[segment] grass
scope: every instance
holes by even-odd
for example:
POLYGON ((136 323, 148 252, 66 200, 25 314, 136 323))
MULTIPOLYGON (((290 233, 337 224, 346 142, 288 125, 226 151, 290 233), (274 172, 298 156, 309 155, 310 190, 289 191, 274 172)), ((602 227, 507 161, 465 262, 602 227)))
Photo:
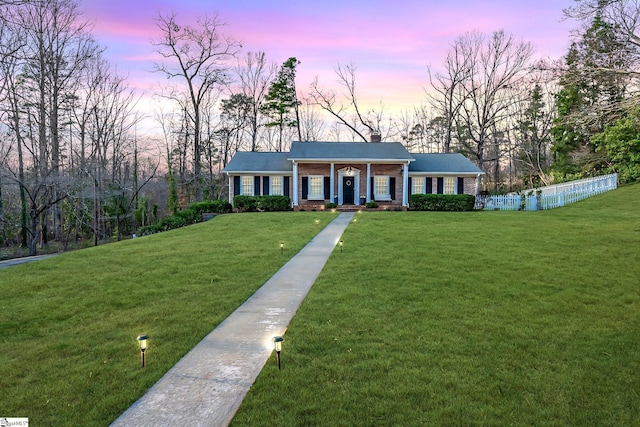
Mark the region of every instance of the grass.
POLYGON ((329 213, 295 213, 221 215, 209 222, 155 235, 65 254, 33 263, 0 270, 0 417, 28 417, 33 425, 105 426, 119 416, 189 350, 252 294, 325 225, 336 216, 329 213), (146 369, 141 369, 136 336, 145 333, 150 337, 146 369), (285 243, 284 255, 280 250, 280 241, 285 243))
MULTIPOLYGON (((335 251, 285 334, 281 372, 271 359, 236 414, 233 425, 634 425, 640 417, 640 345, 637 340, 640 329, 640 185, 632 185, 561 209, 539 212, 479 212, 470 213, 362 212, 344 234, 344 252, 335 251)), ((0 416, 28 417, 34 425, 108 425, 167 370, 274 273, 322 227, 335 216, 328 213, 294 213, 226 215, 192 227, 68 254, 0 271, 0 416), (148 368, 141 369, 135 336, 149 334, 148 368), (280 254, 279 241, 286 243, 285 256, 280 254)))
POLYGON ((640 418, 640 286, 640 185, 632 185, 561 209, 539 212, 409 213, 382 212, 357 214, 358 222, 350 225, 344 235, 344 253, 334 252, 285 334, 280 372, 274 359, 268 362, 231 424, 236 425, 635 425, 640 418))

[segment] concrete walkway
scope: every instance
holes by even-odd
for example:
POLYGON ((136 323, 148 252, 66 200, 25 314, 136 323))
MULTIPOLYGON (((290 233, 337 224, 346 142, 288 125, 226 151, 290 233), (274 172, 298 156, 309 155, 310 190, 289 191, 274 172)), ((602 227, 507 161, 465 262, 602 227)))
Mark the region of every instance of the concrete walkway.
MULTIPOLYGON (((318 276, 352 218, 354 213, 342 213, 326 227, 252 296, 167 372, 152 388, 117 419, 111 426, 225 426, 229 424, 242 401, 273 351, 272 336, 283 335, 287 326, 318 276)), ((286 339, 283 348, 286 353, 286 339)))

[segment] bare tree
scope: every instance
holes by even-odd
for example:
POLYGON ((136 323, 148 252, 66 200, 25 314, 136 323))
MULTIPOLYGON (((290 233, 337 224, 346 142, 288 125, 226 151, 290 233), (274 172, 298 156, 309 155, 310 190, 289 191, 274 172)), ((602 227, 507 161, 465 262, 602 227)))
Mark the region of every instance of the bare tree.
POLYGON ((447 154, 451 149, 452 139, 455 129, 455 121, 462 107, 465 98, 463 84, 470 76, 475 57, 467 52, 463 51, 465 47, 458 38, 451 46, 445 58, 443 72, 433 72, 431 66, 428 69, 430 85, 433 92, 427 90, 427 96, 431 103, 433 108, 442 119, 445 129, 445 133, 443 150, 447 154))
POLYGON ((164 60, 155 64, 155 71, 165 74, 169 79, 176 78, 183 80, 186 86, 185 90, 190 108, 184 110, 191 124, 193 131, 193 165, 195 198, 200 201, 203 195, 200 183, 202 164, 201 160, 202 116, 202 106, 212 90, 219 89, 229 82, 229 62, 238 52, 241 46, 238 42, 221 34, 220 29, 223 25, 217 14, 198 19, 195 26, 182 26, 178 23, 176 14, 159 15, 156 20, 156 24, 162 34, 160 38, 152 41, 155 50, 164 60))
POLYGON ((371 139, 365 134, 382 136, 383 127, 387 134, 391 133, 393 128, 393 121, 386 116, 382 104, 379 110, 370 109, 367 113, 363 112, 357 97, 356 84, 356 67, 352 64, 345 66, 338 65, 335 71, 338 78, 338 83, 347 91, 339 96, 347 101, 340 101, 337 92, 321 88, 317 77, 311 85, 310 99, 323 110, 338 120, 340 124, 345 126, 356 138, 366 142, 371 139))
POLYGON ((316 106, 309 98, 305 98, 299 107, 299 113, 301 136, 301 141, 322 141, 324 138, 324 122, 318 114, 316 106))
POLYGON ((575 19, 584 22, 590 22, 594 17, 598 16, 608 23, 616 26, 622 37, 621 38, 625 43, 633 45, 637 48, 640 48, 640 1, 636 0, 576 0, 574 5, 563 10, 565 17, 575 19))
MULTIPOLYGON (((459 113, 456 118, 456 126, 458 130, 458 137, 463 148, 475 158, 479 167, 484 168, 486 146, 499 135, 492 135, 501 127, 500 122, 505 119, 508 107, 513 101, 511 88, 524 78, 529 68, 529 62, 533 53, 531 43, 519 42, 502 31, 497 31, 488 36, 477 32, 466 33, 455 41, 453 51, 459 63, 464 64, 465 71, 456 91, 458 99, 452 103, 459 106, 459 113)), ((493 161, 500 162, 497 157, 493 161)))
POLYGON ((250 141, 250 151, 258 151, 260 119, 260 111, 268 92, 271 81, 277 73, 277 65, 274 63, 267 63, 265 52, 248 52, 243 62, 238 64, 236 71, 239 79, 241 92, 246 105, 246 119, 250 141))

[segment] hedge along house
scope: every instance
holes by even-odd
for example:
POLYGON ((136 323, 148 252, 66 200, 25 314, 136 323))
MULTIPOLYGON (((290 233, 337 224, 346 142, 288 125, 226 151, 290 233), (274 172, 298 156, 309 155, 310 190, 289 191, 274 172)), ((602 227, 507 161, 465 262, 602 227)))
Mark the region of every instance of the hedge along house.
POLYGON ((290 197, 293 209, 323 209, 326 203, 332 202, 339 206, 352 207, 375 201, 381 206, 395 208, 408 208, 410 194, 476 194, 477 183, 483 172, 462 154, 421 154, 408 152, 402 144, 395 142, 364 143, 360 142, 293 142, 290 152, 277 153, 271 152, 237 152, 223 171, 229 178, 229 199, 232 204, 235 195, 282 195, 290 197))

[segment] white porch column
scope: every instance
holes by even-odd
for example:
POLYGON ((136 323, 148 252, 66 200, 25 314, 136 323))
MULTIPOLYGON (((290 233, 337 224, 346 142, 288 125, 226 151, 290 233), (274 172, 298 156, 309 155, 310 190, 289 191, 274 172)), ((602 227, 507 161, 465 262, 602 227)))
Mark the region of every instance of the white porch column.
POLYGON ((335 176, 334 178, 335 173, 335 169, 334 171, 335 166, 333 162, 330 165, 330 197, 329 199, 331 203, 334 203, 335 191, 334 186, 335 188, 334 182, 335 176))
POLYGON ((407 163, 403 165, 403 179, 402 194, 403 192, 402 201, 402 206, 408 206, 408 163, 407 163))
POLYGON ((228 195, 229 203, 232 204, 233 204, 233 198, 232 194, 233 194, 231 187, 232 180, 230 175, 228 175, 228 195))
POLYGON ((371 182, 371 164, 367 162, 366 181, 366 203, 369 203, 371 200, 371 190, 370 186, 371 182))
POLYGON ((293 167, 292 188, 293 196, 292 198, 294 207, 298 205, 298 167, 297 163, 294 162, 293 167))

